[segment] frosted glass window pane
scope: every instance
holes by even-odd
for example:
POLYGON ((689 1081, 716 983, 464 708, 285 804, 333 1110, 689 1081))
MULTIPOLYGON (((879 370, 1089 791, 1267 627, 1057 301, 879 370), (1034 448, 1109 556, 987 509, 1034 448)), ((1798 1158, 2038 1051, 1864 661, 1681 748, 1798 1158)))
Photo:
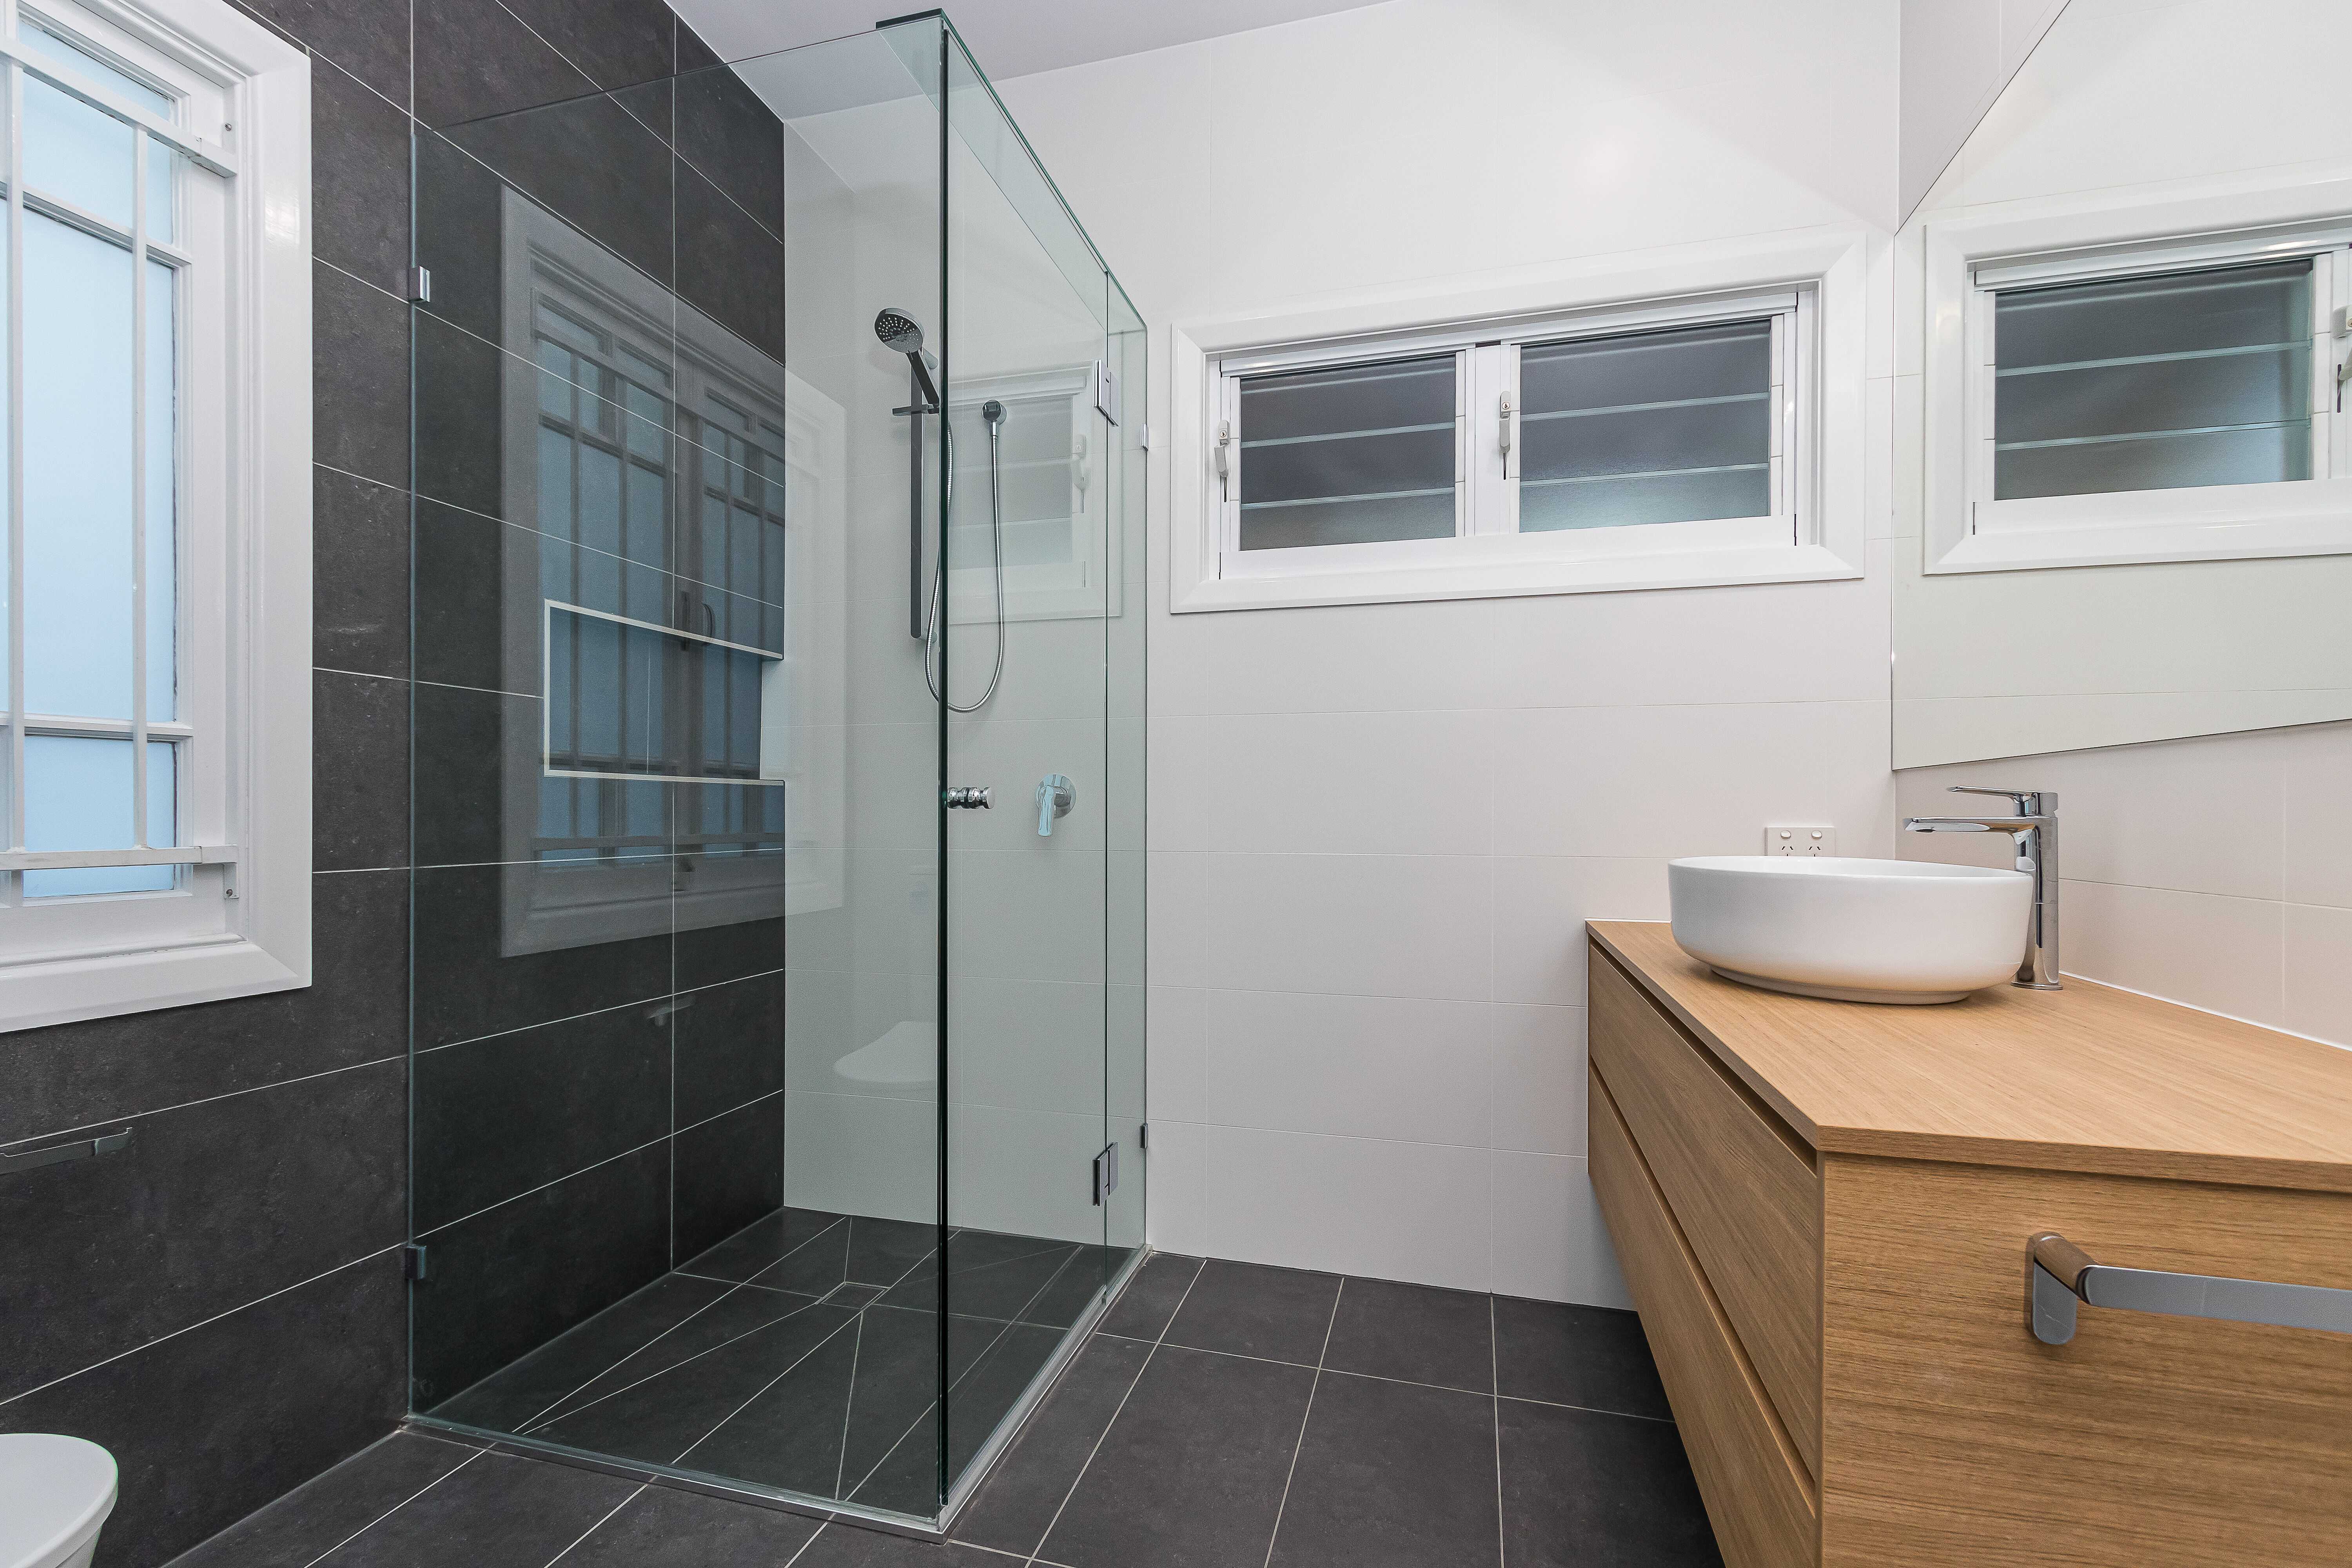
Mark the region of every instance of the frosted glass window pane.
MULTIPOLYGON (((29 735, 26 741, 25 817, 26 848, 36 850, 127 848, 132 844, 133 792, 131 771, 132 741, 29 735)), ((172 867, 130 867, 26 871, 23 886, 26 898, 170 889, 177 878, 172 867)), ((149 745, 149 837, 153 846, 175 845, 175 747, 159 742, 149 745)))
POLYGON ((146 712, 149 720, 176 719, 177 521, 175 472, 176 335, 173 275, 171 268, 151 261, 146 268, 147 279, 145 563, 147 661, 146 712))
POLYGON ((25 219, 25 385, 38 392, 25 406, 26 704, 35 712, 128 719, 131 712, 131 263, 128 251, 27 211, 25 219))
POLYGON ((1242 448, 1240 545, 1245 550, 1454 536, 1457 531, 1456 356, 1445 355, 1242 378, 1238 437, 1242 448))
POLYGON ((2305 259, 2000 292, 1996 296, 1995 496, 2000 499, 2279 481, 2311 478, 2311 261, 2305 259))
POLYGON ((28 188, 79 206, 127 229, 131 226, 133 211, 133 133, 130 126, 27 74, 24 81, 25 175, 28 188))
POLYGON ((1767 319, 1528 346, 1520 356, 1520 530, 1524 532, 1763 516, 1770 514, 1770 321, 1767 319))

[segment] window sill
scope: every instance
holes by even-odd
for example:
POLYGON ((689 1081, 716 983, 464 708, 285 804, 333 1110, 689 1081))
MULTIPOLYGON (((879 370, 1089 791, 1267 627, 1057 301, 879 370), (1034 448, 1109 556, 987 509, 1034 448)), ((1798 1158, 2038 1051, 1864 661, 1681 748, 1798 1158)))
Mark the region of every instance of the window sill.
POLYGON ((2352 478, 1978 503, 1979 531, 1953 542, 1927 565, 1927 574, 1942 574, 2113 564, 2269 558, 2352 553, 2352 478))
POLYGON ((1221 577, 1200 581, 1172 595, 1171 611, 1182 613, 1792 583, 1860 578, 1864 568, 1823 546, 1782 544, 1550 560, 1491 561, 1263 577, 1221 577))
POLYGON ((298 938, 305 950, 290 963, 253 940, 229 933, 144 951, 24 959, 0 970, 0 1030, 17 1030, 155 1009, 182 1006, 305 986, 310 984, 307 929, 298 938))

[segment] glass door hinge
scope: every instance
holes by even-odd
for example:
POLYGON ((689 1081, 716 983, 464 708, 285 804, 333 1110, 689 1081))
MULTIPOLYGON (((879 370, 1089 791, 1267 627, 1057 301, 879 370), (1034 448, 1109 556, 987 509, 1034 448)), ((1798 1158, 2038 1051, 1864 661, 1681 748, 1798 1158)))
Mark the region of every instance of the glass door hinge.
POLYGON ((431 274, 428 268, 419 266, 410 268, 408 277, 408 299, 413 303, 429 303, 431 300, 431 274))
POLYGON ((1118 1145, 1114 1141, 1094 1158, 1092 1163, 1092 1203, 1099 1207, 1118 1185, 1118 1145))
POLYGON ((1138 1130, 1139 1139, 1139 1149, 1148 1151, 1148 1122, 1139 1124, 1138 1130))
POLYGON ((419 1244, 412 1244, 404 1247, 404 1278, 411 1281, 423 1282, 430 1279, 427 1247, 419 1244))

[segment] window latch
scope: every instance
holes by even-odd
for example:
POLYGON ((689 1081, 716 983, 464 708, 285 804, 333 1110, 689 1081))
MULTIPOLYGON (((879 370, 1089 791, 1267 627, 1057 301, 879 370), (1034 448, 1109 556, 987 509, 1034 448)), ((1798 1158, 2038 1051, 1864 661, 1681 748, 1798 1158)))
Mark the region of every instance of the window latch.
POLYGON ((1231 471, 1229 450, 1231 444, 1231 421, 1221 421, 1219 434, 1214 451, 1216 471, 1223 487, 1223 500, 1232 500, 1231 471))

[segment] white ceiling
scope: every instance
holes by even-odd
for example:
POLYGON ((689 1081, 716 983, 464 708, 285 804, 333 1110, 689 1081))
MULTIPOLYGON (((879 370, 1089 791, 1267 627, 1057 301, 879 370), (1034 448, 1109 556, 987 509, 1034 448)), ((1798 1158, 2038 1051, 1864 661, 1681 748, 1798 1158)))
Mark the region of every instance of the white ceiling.
MULTIPOLYGON (((945 8, 982 70, 992 79, 1002 79, 1356 8, 1378 0, 962 0, 945 8)), ((880 19, 925 8, 919 0, 674 0, 674 8, 723 58, 734 60, 868 29, 880 19)))

